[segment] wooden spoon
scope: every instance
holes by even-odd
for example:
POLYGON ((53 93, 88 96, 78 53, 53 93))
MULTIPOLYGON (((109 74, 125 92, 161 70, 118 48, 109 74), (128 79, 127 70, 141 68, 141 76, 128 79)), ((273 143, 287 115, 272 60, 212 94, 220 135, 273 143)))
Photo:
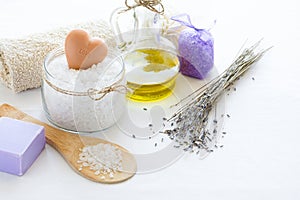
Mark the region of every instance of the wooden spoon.
POLYGON ((96 182, 107 183, 116 183, 124 181, 132 177, 135 173, 137 168, 135 159, 133 155, 129 153, 126 149, 116 144, 97 138, 90 137, 84 136, 80 136, 76 134, 69 133, 53 127, 34 118, 7 104, 2 104, 0 107, 0 117, 8 117, 37 124, 45 127, 46 142, 58 151, 72 168, 76 172, 82 176, 88 179, 96 182), (89 167, 85 167, 80 171, 79 169, 81 164, 78 164, 77 161, 79 157, 80 149, 88 145, 95 145, 99 143, 107 143, 113 145, 122 151, 122 172, 116 172, 113 178, 111 178, 107 175, 105 175, 105 179, 103 179, 102 175, 95 175, 94 171, 90 170, 89 167))

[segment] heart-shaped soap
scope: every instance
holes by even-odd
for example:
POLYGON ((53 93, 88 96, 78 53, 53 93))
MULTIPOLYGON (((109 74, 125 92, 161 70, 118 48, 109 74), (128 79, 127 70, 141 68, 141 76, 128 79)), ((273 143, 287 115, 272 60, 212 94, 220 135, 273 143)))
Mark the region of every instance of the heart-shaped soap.
POLYGON ((87 69, 93 65, 98 63, 104 60, 105 57, 107 56, 108 48, 104 41, 102 39, 98 38, 91 38, 88 34, 88 33, 83 30, 72 30, 67 36, 65 42, 65 52, 67 60, 69 67, 70 68, 78 70, 79 69, 87 69))

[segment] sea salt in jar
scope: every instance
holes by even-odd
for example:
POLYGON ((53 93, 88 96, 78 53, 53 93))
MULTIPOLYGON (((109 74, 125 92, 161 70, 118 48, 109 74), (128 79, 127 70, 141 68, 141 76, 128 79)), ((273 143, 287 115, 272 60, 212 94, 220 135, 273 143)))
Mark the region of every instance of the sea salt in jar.
POLYGON ((42 97, 44 110, 49 121, 59 127, 68 131, 79 133, 83 133, 100 131, 113 125, 121 116, 125 107, 126 99, 126 90, 124 86, 125 82, 124 75, 125 72, 122 58, 110 52, 104 60, 88 69, 84 70, 79 70, 69 69, 63 49, 56 49, 48 54, 44 62, 44 77, 42 83, 42 97))

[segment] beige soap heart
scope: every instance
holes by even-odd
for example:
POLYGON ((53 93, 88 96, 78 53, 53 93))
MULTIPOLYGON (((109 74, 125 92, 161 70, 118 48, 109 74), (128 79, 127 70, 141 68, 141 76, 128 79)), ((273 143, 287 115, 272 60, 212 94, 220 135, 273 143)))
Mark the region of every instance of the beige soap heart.
POLYGON ((78 70, 79 69, 87 69, 93 65, 98 63, 104 60, 105 57, 107 56, 108 48, 104 41, 98 38, 90 38, 89 34, 83 30, 72 30, 67 36, 65 42, 65 52, 67 60, 69 67, 70 68, 78 70))

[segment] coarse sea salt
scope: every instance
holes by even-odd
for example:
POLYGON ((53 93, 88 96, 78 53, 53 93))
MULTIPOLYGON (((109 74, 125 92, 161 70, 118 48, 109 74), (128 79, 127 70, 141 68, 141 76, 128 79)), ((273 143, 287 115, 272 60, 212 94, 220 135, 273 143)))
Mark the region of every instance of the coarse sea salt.
POLYGON ((45 111, 49 120, 56 125, 67 130, 78 132, 92 132, 102 130, 111 126, 120 118, 125 107, 126 100, 125 93, 116 91, 109 92, 101 100, 94 100, 88 95, 84 95, 80 96, 68 94, 62 90, 74 92, 77 94, 81 94, 85 93, 90 89, 103 90, 103 88, 111 86, 116 82, 121 85, 124 85, 124 81, 123 76, 124 68, 122 60, 112 55, 108 55, 104 60, 104 61, 85 70, 79 70, 69 69, 65 55, 60 50, 49 54, 45 61, 45 75, 43 83, 42 93, 45 111), (53 85, 60 89, 58 90, 52 87, 53 85))
POLYGON ((86 146, 79 150, 82 152, 79 154, 79 158, 77 162, 77 163, 81 164, 78 170, 81 171, 85 167, 89 167, 90 170, 94 171, 95 176, 96 175, 101 175, 101 179, 105 179, 105 175, 108 175, 110 179, 114 178, 114 174, 117 172, 122 170, 122 155, 121 150, 110 144, 106 144, 100 143, 99 144, 91 146, 86 146))

